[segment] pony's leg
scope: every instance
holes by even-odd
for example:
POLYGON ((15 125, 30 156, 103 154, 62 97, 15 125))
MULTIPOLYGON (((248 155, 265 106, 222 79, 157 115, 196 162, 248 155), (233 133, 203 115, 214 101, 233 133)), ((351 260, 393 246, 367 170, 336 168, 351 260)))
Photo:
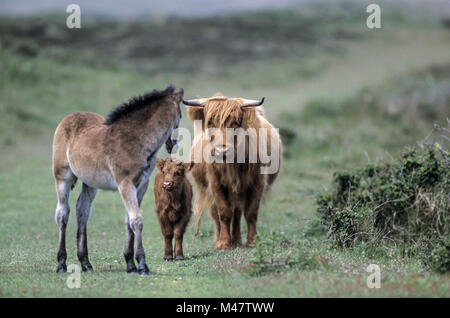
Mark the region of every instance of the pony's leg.
POLYGON ((125 221, 126 237, 124 251, 124 255, 127 265, 127 272, 130 273, 137 273, 138 271, 133 259, 134 253, 134 242, 135 238, 134 233, 131 227, 127 210, 125 213, 125 221))
POLYGON ((76 180, 76 178, 72 173, 69 168, 61 168, 56 175, 55 180, 56 189, 57 197, 57 205, 55 213, 55 220, 59 228, 59 247, 57 255, 58 266, 56 272, 61 273, 67 272, 66 259, 67 259, 66 244, 65 245, 66 240, 65 235, 69 217, 70 210, 69 201, 69 197, 70 191, 73 185, 76 180))
POLYGON ((136 252, 135 257, 138 264, 138 272, 142 275, 149 275, 149 270, 147 265, 145 261, 145 254, 142 243, 142 239, 143 219, 142 214, 140 210, 137 195, 137 190, 135 186, 131 180, 126 179, 119 183, 119 190, 123 201, 127 211, 130 229, 133 231, 135 238, 135 242, 136 252))
MULTIPOLYGON (((124 255, 127 265, 127 273, 137 273, 137 269, 133 259, 134 253, 134 242, 135 238, 134 233, 130 225, 128 213, 126 211, 125 215, 126 233, 126 238, 124 250, 124 255)), ((139 207, 140 207, 143 197, 145 194, 148 187, 149 181, 148 181, 140 187, 137 194, 137 198, 139 207)))
POLYGON ((76 205, 77 227, 77 255, 81 265, 83 272, 93 272, 92 266, 88 259, 87 236, 87 224, 89 217, 91 213, 91 209, 92 203, 97 193, 97 189, 90 187, 83 183, 82 185, 81 192, 78 198, 76 205))

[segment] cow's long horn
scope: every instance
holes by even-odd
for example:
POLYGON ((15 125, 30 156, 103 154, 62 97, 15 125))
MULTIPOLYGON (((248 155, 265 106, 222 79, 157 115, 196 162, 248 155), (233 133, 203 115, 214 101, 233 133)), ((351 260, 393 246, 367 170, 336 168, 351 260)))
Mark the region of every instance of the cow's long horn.
POLYGON ((198 99, 184 100, 183 98, 183 104, 190 106, 203 106, 201 107, 205 106, 203 104, 204 101, 202 99, 198 99))
POLYGON ((253 107, 262 105, 264 101, 265 97, 264 97, 260 100, 244 100, 244 102, 242 106, 243 107, 253 107))

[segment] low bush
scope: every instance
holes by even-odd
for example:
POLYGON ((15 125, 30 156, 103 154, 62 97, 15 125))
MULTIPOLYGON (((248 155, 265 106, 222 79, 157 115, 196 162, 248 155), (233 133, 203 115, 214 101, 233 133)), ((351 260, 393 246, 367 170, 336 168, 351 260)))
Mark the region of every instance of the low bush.
POLYGON ((331 189, 320 194, 317 199, 319 216, 328 230, 328 236, 337 245, 343 248, 351 248, 361 243, 377 246, 383 244, 402 248, 404 255, 421 258, 427 266, 440 272, 450 272, 450 239, 449 235, 450 207, 450 159, 447 152, 438 145, 437 144, 407 149, 396 162, 377 165, 368 165, 357 170, 335 173, 331 189))
POLYGON ((251 260, 250 275, 255 276, 259 276, 271 273, 278 273, 290 269, 295 269, 305 271, 314 270, 321 266, 321 263, 317 257, 316 253, 313 252, 307 241, 299 241, 293 242, 289 240, 282 234, 276 232, 272 232, 268 235, 258 234, 255 241, 255 247, 253 251, 253 257, 251 260))

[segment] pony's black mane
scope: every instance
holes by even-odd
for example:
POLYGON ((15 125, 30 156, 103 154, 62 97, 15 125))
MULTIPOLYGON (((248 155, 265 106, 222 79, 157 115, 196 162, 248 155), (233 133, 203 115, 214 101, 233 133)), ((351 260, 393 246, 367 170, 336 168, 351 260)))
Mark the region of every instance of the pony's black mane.
POLYGON ((123 118, 143 108, 151 106, 154 102, 159 100, 169 95, 174 94, 175 87, 173 85, 169 85, 168 87, 163 90, 154 90, 150 93, 145 93, 145 94, 133 97, 127 102, 125 102, 113 109, 106 118, 105 124, 110 125, 122 118, 123 118))

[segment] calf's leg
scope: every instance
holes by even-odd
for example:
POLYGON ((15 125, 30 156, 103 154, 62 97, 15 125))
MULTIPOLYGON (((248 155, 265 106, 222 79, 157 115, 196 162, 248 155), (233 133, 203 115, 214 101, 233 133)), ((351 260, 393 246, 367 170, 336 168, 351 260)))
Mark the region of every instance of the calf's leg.
POLYGON ((175 244, 175 259, 178 260, 184 260, 183 248, 182 246, 183 242, 183 238, 185 231, 185 229, 189 220, 189 219, 185 220, 184 220, 176 225, 174 228, 175 244))
POLYGON ((172 261, 173 259, 173 253, 172 242, 174 234, 173 226, 172 225, 168 220, 168 219, 164 217, 160 217, 158 214, 159 220, 159 222, 162 234, 164 238, 164 258, 163 256, 164 261, 172 261))
POLYGON ((167 226, 166 229, 163 230, 163 233, 165 241, 164 258, 165 261, 172 261, 173 259, 173 251, 172 242, 174 234, 173 230, 171 226, 167 226))
POLYGON ((82 185, 81 192, 76 204, 77 230, 77 255, 81 265, 82 271, 87 272, 93 272, 92 266, 88 258, 87 235, 87 223, 90 216, 91 212, 92 203, 97 193, 97 189, 90 187, 83 183, 82 185))

